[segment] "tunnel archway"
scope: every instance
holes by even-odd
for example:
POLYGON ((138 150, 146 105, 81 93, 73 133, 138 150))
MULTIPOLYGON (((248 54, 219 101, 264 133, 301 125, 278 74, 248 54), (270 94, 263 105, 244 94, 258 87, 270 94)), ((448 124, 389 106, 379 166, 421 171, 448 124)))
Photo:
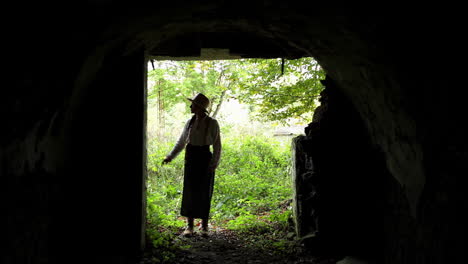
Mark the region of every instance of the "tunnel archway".
MULTIPOLYGON (((435 51, 444 51, 439 58, 440 65, 450 65, 457 57, 458 45, 451 30, 457 26, 456 19, 434 20, 434 16, 449 9, 426 4, 424 13, 406 6, 403 11, 397 6, 367 11, 358 7, 317 5, 313 10, 274 1, 255 3, 246 8, 239 3, 165 4, 154 6, 122 5, 109 1, 78 6, 73 11, 53 12, 49 6, 31 6, 18 12, 18 17, 31 23, 19 23, 8 31, 15 40, 6 46, 12 51, 7 61, 13 69, 23 69, 22 63, 29 60, 25 50, 32 50, 30 39, 39 40, 33 45, 42 67, 24 69, 8 76, 15 89, 2 96, 6 125, 2 139, 2 174, 7 175, 8 196, 21 198, 12 200, 8 237, 12 237, 8 259, 52 259, 75 251, 98 252, 104 256, 136 255, 141 239, 141 215, 142 179, 129 176, 135 174, 142 175, 143 116, 142 106, 145 52, 162 52, 162 41, 184 37, 186 33, 228 36, 242 32, 263 45, 271 44, 269 49, 246 53, 241 56, 269 56, 278 52, 284 58, 306 55, 316 58, 364 122, 370 140, 381 152, 391 177, 384 184, 385 201, 384 256, 386 263, 462 262, 464 223, 466 219, 458 215, 458 209, 466 207, 466 196, 459 185, 461 171, 466 171, 466 129, 460 127, 459 120, 463 120, 463 100, 458 89, 462 83, 448 67, 435 67, 430 55, 435 51), (67 238, 62 232, 68 225, 77 226, 76 239, 70 246, 60 243, 67 238), (107 108, 120 109, 112 121, 106 122, 97 114, 107 108), (102 153, 120 153, 119 168, 100 169, 100 164, 112 164, 116 161, 102 153), (126 144, 118 148, 102 138, 110 134, 112 140, 127 139, 126 144), (101 224, 114 212, 119 212, 108 229, 100 230, 101 224), (117 205, 101 206, 109 197, 116 197, 117 205), (67 57, 70 67, 59 67, 70 50, 75 51, 67 57), (110 230, 123 227, 124 231, 119 237, 110 230), (100 241, 107 240, 111 242, 103 247, 100 241), (59 25, 70 26, 65 32, 59 25), (444 119, 443 125, 433 125, 444 119), (116 88, 118 93, 107 93, 116 88), (449 217, 439 217, 440 212, 449 217)), ((225 48, 242 50, 242 36, 235 35, 225 48)))
MULTIPOLYGON (((142 47, 146 50, 146 54, 150 56, 184 57, 201 58, 216 58, 220 59, 257 57, 264 58, 280 57, 295 58, 311 54, 318 54, 325 61, 330 60, 328 56, 337 56, 331 55, 330 48, 322 48, 318 53, 312 49, 304 48, 288 39, 288 34, 278 36, 273 32, 260 28, 257 33, 255 29, 260 26, 243 21, 239 25, 209 21, 207 22, 201 22, 197 24, 180 22, 175 25, 171 25, 161 29, 142 30, 141 32, 134 33, 134 37, 130 40, 126 39, 124 42, 125 52, 129 53, 142 47), (224 49, 224 54, 213 54, 205 55, 203 51, 214 49, 224 49), (256 44, 253 48, 245 43, 252 43, 247 41, 252 41, 256 44), (249 32, 238 32, 243 28, 248 28, 249 32), (163 40, 159 40, 158 36, 164 36, 163 40)), ((369 75, 361 74, 357 76, 349 76, 358 79, 369 75)), ((347 66, 349 67, 349 61, 347 64, 338 66, 338 70, 347 66)), ((319 45, 324 42, 330 42, 326 39, 318 41, 319 45)), ((350 110, 355 111, 353 105, 349 103, 350 110)), ((347 96, 346 91, 341 92, 347 96)), ((333 89, 341 89, 338 86, 333 89)), ((368 104, 366 108, 372 108, 368 104)), ((332 72, 337 70, 332 68, 332 72)), ((365 82, 365 80, 360 80, 360 82, 365 82)), ((374 123, 366 123, 369 124, 374 125, 374 123)), ((373 110, 365 109, 372 112, 373 110)), ((373 116, 375 119, 375 112, 373 116)))
MULTIPOLYGON (((372 134, 374 143, 380 146, 387 155, 387 165, 399 182, 406 187, 407 195, 414 215, 417 201, 424 183, 422 160, 422 147, 412 123, 412 116, 407 112, 409 103, 405 100, 407 92, 398 81, 400 77, 397 73, 396 68, 388 67, 393 61, 388 54, 378 54, 372 43, 367 43, 356 33, 352 32, 350 22, 357 22, 339 16, 325 17, 306 17, 296 9, 287 9, 267 23, 256 18, 225 18, 221 16, 206 19, 202 14, 216 11, 212 10, 202 10, 200 15, 195 8, 191 11, 194 15, 187 21, 179 20, 173 23, 161 23, 161 16, 151 15, 137 19, 123 28, 113 27, 108 35, 120 35, 127 46, 128 52, 139 47, 144 47, 149 55, 184 56, 199 56, 204 44, 208 48, 216 47, 233 50, 233 57, 279 57, 292 58, 304 56, 310 56, 315 58, 351 100, 372 134), (414 138, 412 143, 393 144, 394 138, 414 138), (409 179, 403 175, 405 170, 411 170, 413 176, 409 179), (250 45, 246 47, 246 43, 255 43, 255 49, 250 45), (382 60, 388 62, 383 68, 382 60), (401 152, 414 154, 400 155, 401 152), (399 124, 405 124, 404 129, 399 124), (279 17, 286 17, 280 21, 279 17), (387 96, 390 90, 392 95, 387 96)), ((237 11, 229 11, 230 15, 237 11)))

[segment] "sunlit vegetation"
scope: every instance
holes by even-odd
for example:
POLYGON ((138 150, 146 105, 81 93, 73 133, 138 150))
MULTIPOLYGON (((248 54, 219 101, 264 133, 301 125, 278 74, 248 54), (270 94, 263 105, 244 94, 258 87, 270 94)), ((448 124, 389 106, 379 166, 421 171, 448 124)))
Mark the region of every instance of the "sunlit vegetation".
MULTIPOLYGON (((147 151, 148 155, 147 208, 148 238, 155 248, 169 249, 180 245, 174 245, 171 239, 185 227, 185 219, 179 215, 182 197, 184 152, 169 164, 162 166, 161 161, 174 145, 187 119, 190 118, 188 98, 201 91, 213 100, 209 114, 219 120, 223 147, 220 165, 216 171, 215 183, 211 209, 211 228, 217 230, 228 230, 236 232, 260 247, 272 246, 282 249, 288 247, 284 240, 292 239, 293 233, 291 203, 292 198, 291 163, 291 136, 274 137, 275 131, 281 129, 304 127, 310 121, 317 102, 316 98, 322 89, 319 81, 323 76, 323 72, 312 58, 290 61, 270 60, 216 61, 187 61, 179 62, 155 61, 149 66, 148 85, 148 114, 147 151)), ((170 251, 160 251, 162 260, 171 257, 170 251)), ((304 131, 296 129, 293 135, 304 131)))
MULTIPOLYGON (((289 146, 283 142, 276 141, 266 137, 256 137, 243 135, 224 139, 222 160, 216 174, 214 191, 211 212, 213 225, 240 230, 245 230, 258 224, 251 219, 262 219, 266 222, 273 222, 283 218, 290 213, 284 211, 288 206, 280 209, 281 204, 287 204, 291 197, 292 190, 289 170, 290 158, 289 146)), ((155 143, 150 148, 148 167, 149 171, 148 192, 148 216, 159 225, 176 228, 183 227, 184 223, 179 216, 179 209, 182 196, 183 176, 183 157, 178 157, 169 165, 161 165, 161 159, 172 147, 172 143, 155 143)))

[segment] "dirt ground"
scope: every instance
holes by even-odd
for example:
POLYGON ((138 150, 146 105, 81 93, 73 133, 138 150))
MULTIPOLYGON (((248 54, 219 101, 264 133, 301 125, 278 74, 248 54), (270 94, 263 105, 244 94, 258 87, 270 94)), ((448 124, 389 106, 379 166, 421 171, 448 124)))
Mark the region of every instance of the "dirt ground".
POLYGON ((255 264, 259 263, 278 264, 297 264, 301 263, 324 264, 335 264, 338 260, 330 257, 326 258, 314 257, 305 250, 299 245, 290 246, 287 250, 278 250, 272 247, 259 246, 256 241, 248 240, 244 237, 231 231, 218 229, 210 232, 208 237, 203 237, 196 232, 192 237, 185 237, 181 235, 176 236, 173 243, 180 245, 173 253, 171 260, 165 260, 156 259, 150 255, 147 255, 140 264, 168 263, 195 264, 215 263, 230 264, 255 264))

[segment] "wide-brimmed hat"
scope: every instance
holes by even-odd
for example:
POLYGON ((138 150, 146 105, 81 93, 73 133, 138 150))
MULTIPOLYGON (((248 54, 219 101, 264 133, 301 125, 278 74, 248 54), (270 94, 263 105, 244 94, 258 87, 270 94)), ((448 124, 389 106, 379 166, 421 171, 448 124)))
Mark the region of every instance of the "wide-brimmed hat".
POLYGON ((209 99, 203 94, 201 93, 199 93, 192 98, 186 98, 189 100, 194 104, 201 108, 205 110, 206 113, 208 107, 210 103, 209 99))

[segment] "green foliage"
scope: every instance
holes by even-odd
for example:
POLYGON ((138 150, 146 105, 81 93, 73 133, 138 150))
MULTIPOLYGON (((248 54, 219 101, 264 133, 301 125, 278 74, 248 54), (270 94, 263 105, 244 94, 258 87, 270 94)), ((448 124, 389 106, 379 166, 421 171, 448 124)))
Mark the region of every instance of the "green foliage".
POLYGON ((183 163, 179 160, 171 166, 161 166, 161 160, 166 154, 169 147, 169 143, 160 143, 153 141, 149 143, 148 168, 147 197, 147 216, 149 224, 156 226, 163 226, 173 231, 184 226, 184 222, 180 219, 176 208, 180 207, 183 177, 182 173, 183 169, 183 163))
POLYGON ((288 145, 282 145, 273 139, 265 137, 256 137, 245 135, 242 137, 236 137, 224 139, 223 159, 217 171, 213 200, 213 220, 220 222, 232 219, 241 215, 252 214, 257 214, 261 212, 268 211, 278 207, 281 202, 290 198, 292 190, 288 168, 290 161, 290 153, 288 145))
POLYGON ((149 72, 149 104, 155 104, 155 99, 162 100, 164 109, 169 109, 178 102, 182 102, 187 97, 191 97, 198 92, 202 92, 212 100, 212 112, 221 104, 224 97, 233 98, 251 106, 252 111, 256 113, 257 119, 265 121, 278 121, 287 123, 289 118, 297 118, 305 120, 311 120, 313 112, 316 107, 316 100, 323 87, 319 80, 325 79, 325 72, 312 57, 293 60, 284 60, 284 65, 282 59, 248 59, 221 61, 170 61, 156 62, 156 69, 149 72))
MULTIPOLYGON (((290 162, 289 145, 264 137, 243 136, 245 137, 226 138, 223 142, 223 152, 221 162, 216 172, 215 184, 211 210, 212 218, 217 224, 221 225, 241 215, 253 215, 273 210, 281 203, 291 198, 292 193, 288 167, 290 162)), ((157 225, 162 225, 172 228, 181 228, 184 224, 178 214, 181 200, 183 184, 183 157, 178 157, 169 165, 161 165, 161 160, 172 147, 169 143, 158 143, 154 141, 150 142, 148 160, 148 187, 147 192, 148 206, 147 210, 150 221, 157 225)))
POLYGON ((151 263, 171 263, 175 257, 175 251, 182 246, 174 238, 174 234, 186 225, 183 220, 179 218, 176 208, 180 206, 180 195, 181 189, 180 182, 183 180, 178 172, 182 169, 182 164, 176 163, 172 167, 160 165, 164 149, 162 146, 168 147, 168 143, 162 143, 155 141, 149 141, 148 148, 150 152, 148 156, 148 164, 147 199, 147 225, 146 229, 147 243, 152 246, 150 251, 146 253, 151 259, 151 263))
MULTIPOLYGON (((179 215, 183 185, 183 152, 168 165, 162 165, 161 161, 170 150, 177 139, 188 116, 187 98, 198 92, 203 92, 217 105, 225 95, 247 104, 252 113, 262 117, 262 121, 269 120, 284 121, 288 118, 301 117, 310 121, 315 103, 315 97, 321 90, 320 80, 324 73, 310 57, 301 60, 285 61, 284 73, 281 73, 281 60, 266 60, 157 62, 161 67, 149 72, 148 106, 148 161, 147 202, 148 238, 153 247, 160 252, 155 262, 168 262, 175 246, 174 241, 174 234, 180 232, 185 225, 185 219, 179 215), (162 118, 164 126, 153 127, 156 107, 172 118, 162 118)), ((290 177, 290 138, 276 138, 263 131, 266 121, 261 123, 250 119, 238 123, 220 122, 223 147, 220 165, 216 171, 215 183, 211 209, 211 223, 216 227, 227 229, 243 234, 246 240, 261 248, 273 248, 285 250, 292 244, 287 241, 291 238, 291 209, 292 187, 290 177)), ((227 118, 235 113, 220 113, 220 118, 227 118)))
POLYGON ((170 229, 166 229, 166 227, 161 226, 157 226, 152 222, 150 221, 147 226, 146 233, 147 239, 148 249, 145 253, 143 257, 151 263, 177 263, 176 256, 176 251, 181 248, 186 248, 186 245, 181 244, 182 241, 174 240, 174 233, 170 229))
POLYGON ((267 222, 261 220, 259 216, 253 215, 249 213, 242 215, 230 221, 229 221, 227 225, 228 229, 235 230, 245 234, 246 233, 263 234, 269 232, 271 228, 268 224, 267 222))
POLYGON ((286 122, 290 118, 300 118, 306 120, 311 120, 312 114, 316 107, 316 100, 323 87, 319 80, 325 79, 325 73, 313 58, 303 58, 295 60, 284 60, 284 65, 282 59, 268 60, 253 59, 245 66, 250 72, 241 83, 241 87, 239 90, 239 96, 240 100, 247 104, 256 105, 257 109, 256 117, 262 120, 272 120, 286 122))
MULTIPOLYGON (((232 230, 243 235, 246 244, 261 249, 272 249, 278 252, 288 251, 291 244, 286 235, 291 232, 291 209, 289 205, 292 194, 292 188, 289 176, 290 157, 289 140, 280 139, 258 135, 248 135, 236 136, 227 134, 223 142, 223 152, 221 162, 216 174, 214 191, 211 210, 212 224, 219 228, 232 230)), ((175 249, 183 247, 175 237, 185 227, 185 221, 179 214, 183 183, 183 153, 168 165, 161 165, 162 159, 172 147, 173 142, 165 141, 150 140, 148 146, 147 214, 147 233, 148 243, 153 246, 151 257, 153 263, 170 263, 174 257, 175 249)))
POLYGON ((267 251, 281 255, 289 255, 295 251, 295 243, 294 239, 295 235, 293 228, 289 223, 291 216, 291 211, 287 209, 280 209, 278 210, 274 210, 261 215, 253 215, 249 214, 236 218, 228 223, 229 228, 240 234, 244 245, 262 251, 267 251))

